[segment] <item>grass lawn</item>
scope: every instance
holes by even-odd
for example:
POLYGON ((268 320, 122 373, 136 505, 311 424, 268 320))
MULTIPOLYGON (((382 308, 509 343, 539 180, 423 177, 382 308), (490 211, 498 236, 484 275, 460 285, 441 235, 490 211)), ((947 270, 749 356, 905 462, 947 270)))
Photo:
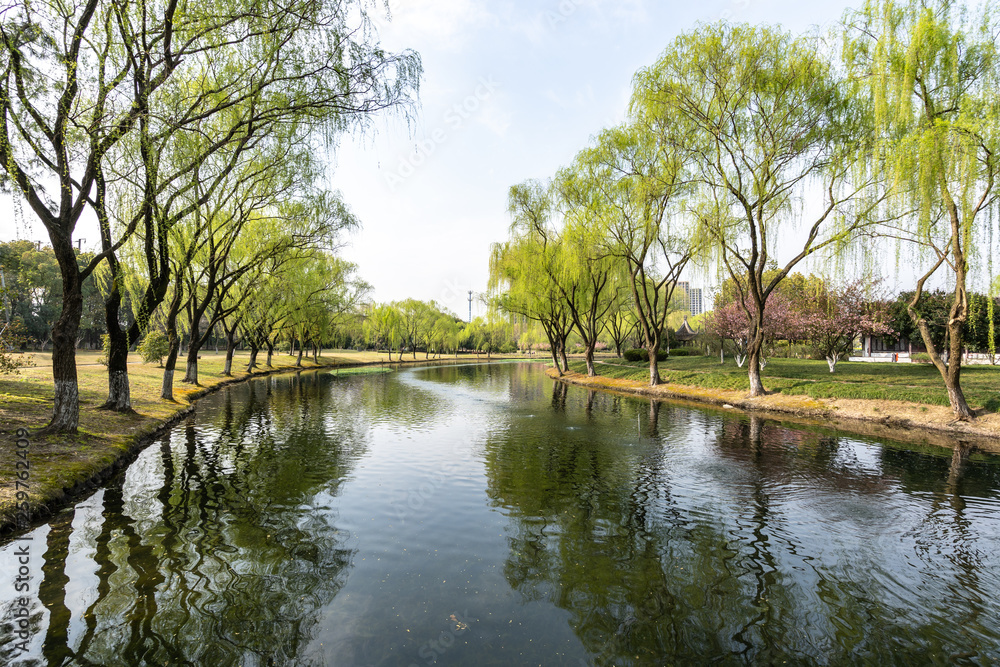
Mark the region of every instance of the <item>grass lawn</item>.
MULTIPOLYGON (((932 365, 849 362, 840 362, 832 375, 825 361, 772 358, 762 372, 763 382, 768 391, 791 395, 805 395, 815 398, 841 398, 880 401, 889 400, 947 406, 949 401, 940 375, 932 365)), ((731 358, 721 365, 717 357, 673 357, 659 364, 662 382, 707 388, 750 391, 746 367, 739 369, 731 358)), ((996 411, 1000 406, 1000 367, 975 365, 962 367, 962 388, 971 407, 996 411)), ((598 374, 609 378, 648 381, 648 362, 629 362, 615 358, 598 360, 596 367, 598 374)), ((586 374, 585 363, 571 361, 570 370, 586 374)))

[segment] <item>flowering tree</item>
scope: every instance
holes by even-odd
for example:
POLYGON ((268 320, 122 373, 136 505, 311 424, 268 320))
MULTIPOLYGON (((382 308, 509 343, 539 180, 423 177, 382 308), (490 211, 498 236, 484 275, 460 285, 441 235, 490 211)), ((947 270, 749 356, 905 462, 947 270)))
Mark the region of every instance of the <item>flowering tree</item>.
POLYGON ((861 280, 850 283, 843 288, 826 291, 813 299, 811 311, 805 315, 804 326, 806 337, 826 359, 831 373, 835 372, 835 366, 842 357, 851 351, 854 341, 861 335, 892 335, 896 333, 887 323, 889 319, 888 306, 883 302, 866 299, 867 285, 861 280))
MULTIPOLYGON (((810 320, 802 311, 796 308, 790 299, 780 292, 774 292, 768 300, 764 311, 763 328, 764 344, 761 350, 770 351, 775 341, 779 339, 797 340, 804 337, 806 325, 810 320)), ((731 340, 735 348, 736 364, 741 368, 747 359, 751 328, 751 319, 747 308, 737 300, 715 309, 706 319, 706 328, 708 332, 724 340, 731 340)), ((766 365, 766 360, 762 354, 761 366, 766 365)))

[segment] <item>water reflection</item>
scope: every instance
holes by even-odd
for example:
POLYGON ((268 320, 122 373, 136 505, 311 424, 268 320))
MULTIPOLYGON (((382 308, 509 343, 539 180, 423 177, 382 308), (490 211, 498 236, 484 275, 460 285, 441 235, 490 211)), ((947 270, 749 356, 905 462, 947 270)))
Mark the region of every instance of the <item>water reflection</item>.
MULTIPOLYGON (((59 515, 48 530, 38 593, 48 612, 39 616, 35 633, 42 637, 40 664, 292 664, 318 621, 318 610, 343 586, 353 554, 349 535, 338 529, 330 501, 364 449, 366 431, 357 414, 335 410, 328 386, 313 373, 235 387, 148 450, 118 479, 76 509, 59 515), (79 516, 91 513, 90 530, 97 510, 99 527, 87 541, 88 558, 80 559, 71 547, 79 516), (86 579, 92 575, 92 599, 81 605, 66 596, 74 578, 86 579)), ((15 655, 6 626, 2 657, 10 660, 15 655)), ((361 383, 346 395, 365 393, 361 383)))
MULTIPOLYGON (((390 375, 338 377, 309 373, 236 386, 199 404, 198 411, 143 453, 124 475, 33 533, 32 664, 423 665, 596 664, 824 664, 997 663, 1000 653, 1000 462, 966 447, 953 452, 874 441, 729 412, 700 410, 597 392, 553 382, 532 366, 494 365, 414 369, 390 375)), ((11 582, 0 590, 0 663, 13 660, 11 582)), ((9 545, 0 548, 2 572, 13 562, 9 545)))
MULTIPOLYGON (((561 438, 559 447, 537 447, 538 433, 490 443, 487 468, 491 498, 509 511, 507 580, 525 603, 544 600, 570 613, 570 624, 587 651, 589 663, 614 665, 737 659, 758 665, 806 662, 905 664, 936 655, 947 661, 991 662, 1000 657, 996 516, 968 518, 964 510, 974 495, 996 510, 999 467, 993 457, 988 465, 969 465, 967 450, 948 457, 785 426, 753 416, 707 416, 669 405, 625 400, 579 391, 575 410, 592 428, 561 438), (639 426, 630 438, 620 428, 630 422, 639 426), (600 424, 601 416, 618 413, 618 419, 600 424)), ((558 408, 572 415, 574 405, 556 388, 558 408)))

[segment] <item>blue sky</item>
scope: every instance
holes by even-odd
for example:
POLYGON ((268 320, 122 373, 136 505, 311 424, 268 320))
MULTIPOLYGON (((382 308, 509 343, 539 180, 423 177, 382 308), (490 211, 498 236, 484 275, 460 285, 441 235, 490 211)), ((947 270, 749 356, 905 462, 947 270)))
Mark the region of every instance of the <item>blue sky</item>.
MULTIPOLYGON (((388 116, 376 119, 365 135, 344 137, 337 151, 329 185, 342 191, 364 228, 350 237, 344 255, 359 265, 361 275, 373 285, 377 302, 411 298, 434 300, 465 318, 468 313, 467 291, 483 292, 487 285, 490 244, 506 239, 509 221, 506 211, 507 188, 528 178, 547 178, 572 159, 599 130, 623 121, 633 73, 640 67, 651 64, 677 34, 690 30, 699 22, 732 21, 779 24, 796 33, 832 27, 851 3, 839 0, 817 3, 794 0, 703 0, 699 2, 628 0, 389 0, 391 21, 379 20, 382 45, 392 52, 411 47, 422 55, 424 71, 419 107, 411 120, 388 116)), ((27 208, 17 223, 7 201, 0 203, 0 239, 27 238, 48 243, 46 233, 27 208)), ((85 238, 84 248, 96 249, 99 242, 95 224, 83 222, 73 238, 85 238)), ((707 281, 692 275, 693 287, 707 281)))
MULTIPOLYGON (((568 162, 602 129, 623 121, 634 71, 652 63, 674 37, 701 22, 724 20, 782 25, 795 33, 832 27, 851 3, 835 0, 818 4, 787 0, 704 0, 700 2, 654 2, 646 0, 390 0, 392 21, 381 27, 382 41, 387 49, 413 48, 421 54, 425 71, 419 114, 410 127, 401 119, 378 120, 368 135, 343 140, 331 184, 340 189, 364 225, 344 251, 375 289, 375 298, 382 302, 410 297, 436 301, 465 318, 468 312, 467 291, 486 289, 490 244, 507 238, 506 196, 509 186, 529 178, 547 178, 568 162)), ((706 281, 694 276, 695 285, 706 281)))

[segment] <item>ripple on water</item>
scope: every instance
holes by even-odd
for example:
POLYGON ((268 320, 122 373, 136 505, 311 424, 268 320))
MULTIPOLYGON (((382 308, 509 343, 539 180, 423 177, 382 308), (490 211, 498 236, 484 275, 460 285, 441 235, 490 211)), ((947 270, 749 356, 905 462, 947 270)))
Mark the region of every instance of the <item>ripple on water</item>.
MULTIPOLYGON (((66 515, 35 531, 33 573, 40 599, 34 657, 41 663, 63 650, 67 664, 201 664, 499 664, 902 664, 928 662, 1000 663, 1000 462, 981 456, 956 469, 948 452, 919 451, 830 432, 796 428, 746 415, 698 410, 554 385, 537 370, 510 366, 445 368, 346 378, 275 378, 222 391, 199 404, 198 412, 142 453, 126 473, 66 515)), ((0 661, 10 657, 10 623, 0 626, 0 661)), ((0 609, 10 609, 13 580, 0 581, 0 609)), ((13 563, 10 543, 0 550, 0 563, 13 563)))

